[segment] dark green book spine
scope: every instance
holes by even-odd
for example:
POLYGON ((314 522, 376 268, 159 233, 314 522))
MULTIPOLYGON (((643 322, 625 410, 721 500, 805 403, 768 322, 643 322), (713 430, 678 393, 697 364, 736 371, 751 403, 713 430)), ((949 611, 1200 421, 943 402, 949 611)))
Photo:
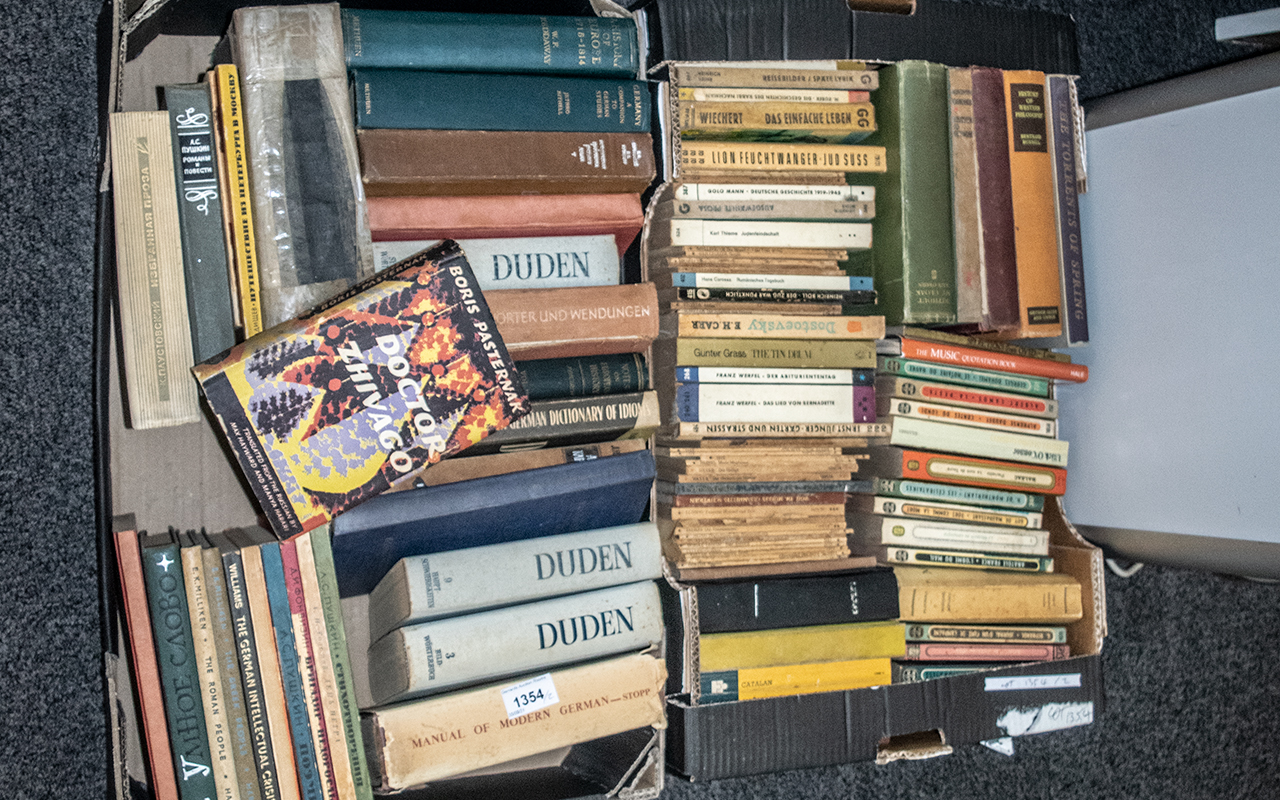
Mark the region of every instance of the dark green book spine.
POLYGON ((563 16, 342 9, 342 26, 346 63, 350 69, 374 67, 471 72, 603 75, 618 77, 635 77, 640 67, 637 28, 633 19, 589 16, 563 16))
POLYGON ((333 557, 329 526, 325 525, 309 533, 321 598, 343 725, 355 789, 358 800, 372 800, 372 782, 363 744, 359 710, 356 703, 355 692, 333 557))
POLYGON ((227 255, 219 190, 217 149, 214 139, 209 88, 203 84, 183 84, 162 87, 171 125, 187 303, 195 362, 205 361, 235 345, 227 255))
POLYGON ((258 655, 253 633, 253 622, 248 603, 241 555, 237 549, 229 549, 222 552, 230 608, 240 669, 245 707, 249 724, 254 758, 263 800, 280 800, 279 787, 267 716, 265 695, 258 663, 258 655))
POLYGON ((142 556, 170 738, 180 797, 184 800, 213 800, 217 797, 201 697, 199 668, 195 656, 183 574, 178 545, 169 536, 153 535, 143 540, 142 556))
POLYGON ((292 738, 299 784, 303 800, 325 800, 324 788, 321 781, 307 709, 307 701, 299 665, 299 656, 296 645, 279 542, 267 542, 260 546, 265 578, 292 738))
POLYGON ((524 378, 526 390, 530 400, 536 400, 563 397, 594 396, 645 391, 648 387, 648 371, 644 355, 636 353, 533 360, 516 362, 524 378))
POLYGON ((647 132, 650 127, 650 96, 645 83, 629 80, 531 75, 497 75, 477 73, 448 73, 374 68, 355 70, 351 72, 358 128, 477 130, 511 131, 647 132))
POLYGON ((209 601, 210 620, 223 687, 224 705, 231 740, 240 800, 258 800, 260 793, 248 720, 245 709, 238 656, 221 555, 216 547, 209 547, 203 553, 209 601))
POLYGON ((885 146, 887 171, 871 178, 877 189, 873 247, 879 306, 888 324, 948 324, 956 321, 954 242, 952 213, 948 74, 946 66, 922 61, 902 61, 880 70, 880 87, 872 96, 878 119, 878 129, 864 144, 885 146))

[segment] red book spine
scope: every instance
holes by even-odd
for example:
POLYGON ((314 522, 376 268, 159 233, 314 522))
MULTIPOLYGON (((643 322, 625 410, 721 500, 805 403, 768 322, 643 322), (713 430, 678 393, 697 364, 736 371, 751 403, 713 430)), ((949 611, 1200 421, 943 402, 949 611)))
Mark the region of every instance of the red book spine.
POLYGON ((1069 658, 1069 646, 1064 644, 1016 644, 994 643, 908 643, 905 658, 909 660, 936 661, 1047 661, 1069 658))
POLYGON ((1084 365, 1028 357, 955 345, 918 340, 901 337, 901 357, 937 363, 946 363, 1011 373, 1017 373, 1073 382, 1085 382, 1088 377, 1088 367, 1084 365))
POLYGON ((168 733, 156 652, 151 625, 137 531, 132 530, 115 531, 117 562, 129 635, 133 674, 141 713, 144 737, 147 745, 153 796, 158 800, 178 800, 178 791, 168 733))

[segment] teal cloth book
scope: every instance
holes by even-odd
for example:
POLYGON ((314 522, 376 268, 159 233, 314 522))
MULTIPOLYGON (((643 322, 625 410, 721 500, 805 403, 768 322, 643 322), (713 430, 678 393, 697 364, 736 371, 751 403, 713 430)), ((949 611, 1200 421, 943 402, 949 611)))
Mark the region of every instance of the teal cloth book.
POLYGON ((446 71, 586 75, 635 77, 640 67, 637 28, 633 19, 574 16, 342 9, 342 27, 346 63, 350 69, 373 67, 446 71))
POLYGON ((535 75, 430 72, 426 71, 373 68, 351 70, 357 128, 514 131, 648 132, 650 128, 650 95, 646 83, 632 80, 535 75))
POLYGON ((300 790, 303 800, 325 800, 326 796, 320 775, 307 709, 307 702, 295 639, 282 558, 278 542, 266 542, 260 546, 273 628, 280 664, 300 790))
POLYGON ((184 580, 178 544, 169 534, 152 534, 142 540, 142 559, 174 764, 181 800, 201 800, 217 797, 201 694, 199 669, 195 655, 184 580))

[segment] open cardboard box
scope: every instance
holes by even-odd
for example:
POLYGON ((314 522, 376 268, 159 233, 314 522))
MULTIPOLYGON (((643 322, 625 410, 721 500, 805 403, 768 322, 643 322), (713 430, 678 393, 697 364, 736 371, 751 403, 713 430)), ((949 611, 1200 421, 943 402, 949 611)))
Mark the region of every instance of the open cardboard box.
MULTIPOLYGON (((954 747, 1000 738, 1052 731, 1091 723, 1105 706, 1100 654, 1106 632, 1102 551, 1082 538, 1063 514, 1055 497, 1046 504, 1044 525, 1050 532, 1050 552, 1057 570, 1074 576, 1082 584, 1083 618, 1067 625, 1071 659, 1026 664, 948 678, 847 691, 694 706, 688 693, 669 693, 666 753, 670 769, 693 780, 706 780, 859 761, 925 758, 950 753, 954 747)), ((697 628, 685 632, 685 653, 697 657, 697 628)), ((680 672, 672 665, 668 671, 677 682, 680 672)), ((680 634, 668 631, 673 640, 680 634)))
MULTIPOLYGON (((208 408, 201 423, 138 431, 127 426, 118 355, 119 323, 115 318, 115 270, 110 168, 105 149, 100 171, 98 207, 98 298, 95 313, 95 401, 98 495, 98 529, 107 639, 112 645, 105 658, 116 796, 144 795, 149 781, 129 666, 127 636, 120 608, 111 528, 114 515, 132 514, 138 529, 162 532, 170 527, 214 531, 260 524, 258 511, 208 408)), ((236 6, 251 4, 232 0, 107 0, 100 19, 101 130, 106 131, 107 112, 158 109, 155 85, 197 82, 208 67, 236 6)), ((647 727, 500 765, 412 790, 406 796, 429 798, 493 797, 519 790, 520 796, 556 800, 586 796, 653 798, 663 786, 663 730, 647 727)), ((344 614, 353 664, 367 708, 367 596, 344 599, 344 614)), ((525 12, 575 13, 576 3, 557 11, 557 0, 548 0, 525 12)))

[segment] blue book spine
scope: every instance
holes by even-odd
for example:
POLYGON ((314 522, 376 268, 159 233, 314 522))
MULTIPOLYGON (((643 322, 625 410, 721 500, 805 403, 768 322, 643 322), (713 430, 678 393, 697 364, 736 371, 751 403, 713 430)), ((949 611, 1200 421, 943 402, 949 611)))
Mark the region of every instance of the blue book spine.
POLYGON ((295 757, 298 780, 303 800, 325 800, 307 709, 306 695, 299 666, 299 657, 294 637, 292 620, 282 560, 278 542, 266 542, 260 546, 273 628, 275 636, 295 757))
POLYGON ((565 16, 345 9, 341 13, 345 58, 349 70, 373 67, 446 71, 636 77, 640 68, 637 29, 633 19, 586 16, 565 16))
POLYGON ((551 466, 443 485, 379 495, 334 518, 332 525, 332 549, 340 596, 367 594, 400 558, 504 542, 630 524, 640 521, 647 505, 655 475, 654 457, 647 449, 596 460, 551 466))
POLYGON ((351 71, 357 126, 363 128, 513 131, 646 132, 650 130, 650 95, 645 83, 631 80, 534 75, 508 75, 473 73, 452 73, 372 68, 351 71))

